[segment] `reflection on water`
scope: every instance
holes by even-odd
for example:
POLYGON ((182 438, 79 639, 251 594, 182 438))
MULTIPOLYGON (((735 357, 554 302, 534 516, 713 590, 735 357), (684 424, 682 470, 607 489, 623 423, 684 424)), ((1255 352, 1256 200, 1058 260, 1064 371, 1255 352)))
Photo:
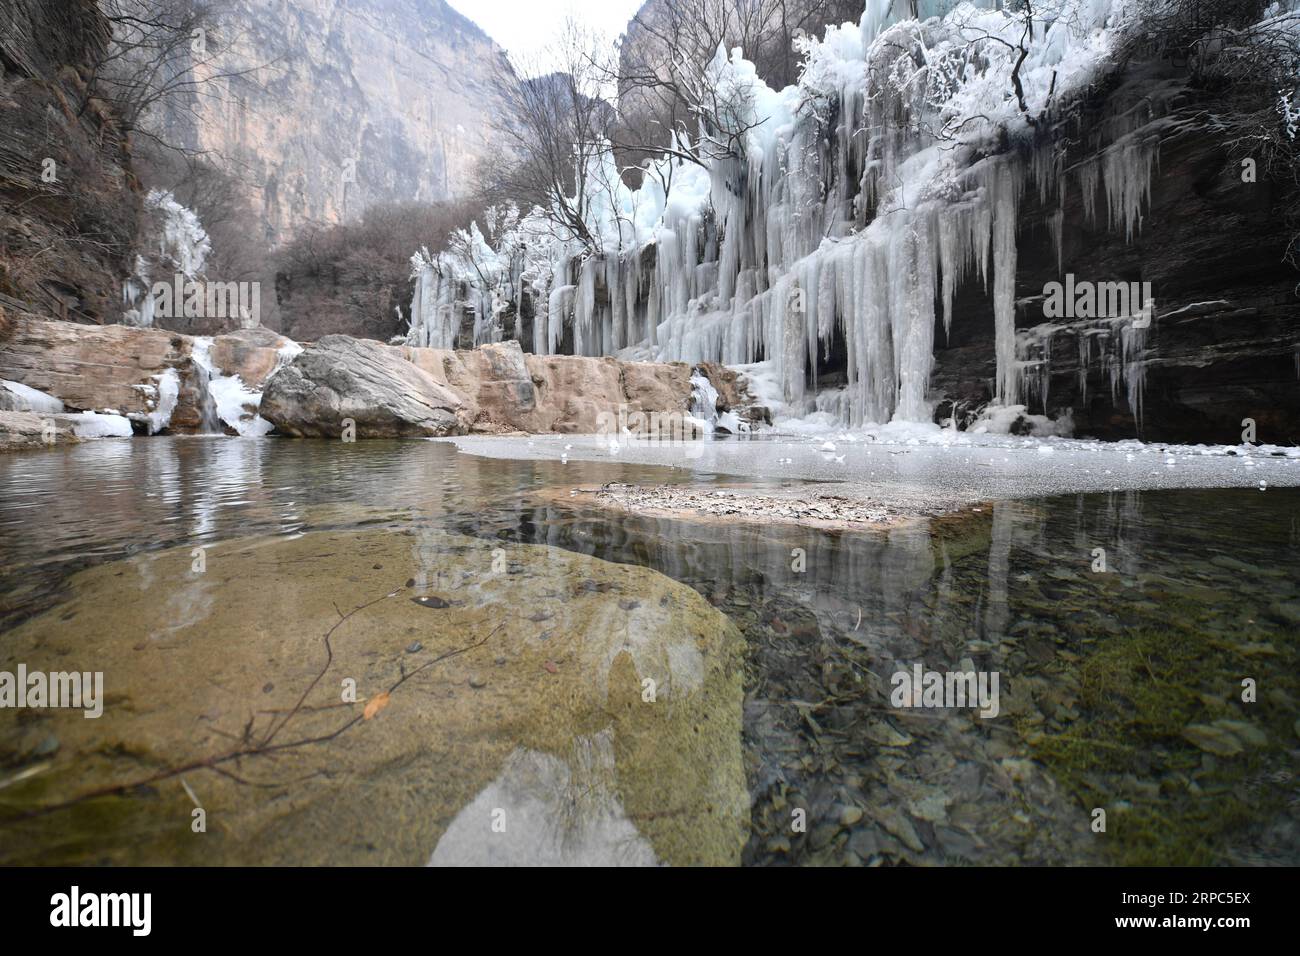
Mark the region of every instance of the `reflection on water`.
MULTIPOLYGON (((203 547, 236 537, 371 527, 415 534, 413 548, 447 530, 490 542, 543 544, 620 563, 647 566, 692 587, 739 625, 749 644, 742 732, 752 820, 745 862, 1240 862, 1300 862, 1297 785, 1296 630, 1300 623, 1300 546, 1296 490, 1117 493, 992 504, 960 516, 907 523, 877 533, 835 534, 777 526, 729 525, 607 513, 580 495, 569 504, 539 492, 568 485, 685 480, 681 472, 612 463, 513 462, 465 457, 443 443, 162 439, 92 444, 0 459, 0 619, 10 625, 61 602, 70 572, 116 558, 172 546, 203 547), (889 705, 890 676, 919 662, 929 669, 1000 673, 1001 716, 983 721, 970 709, 896 710, 889 705), (1109 813, 1105 836, 1091 827, 1097 807, 1109 813), (1258 687, 1257 700, 1242 701, 1243 679, 1258 687)), ((653 855, 620 805, 617 785, 576 783, 582 765, 596 781, 605 746, 598 735, 576 739, 588 762, 517 748, 451 823, 430 860, 648 861, 653 855), (470 807, 509 802, 537 824, 490 848, 462 820, 481 819, 470 807)), ((206 613, 202 579, 176 583, 166 613, 179 626, 206 613)), ((699 672, 699 663, 683 659, 669 669, 678 676, 699 672)), ((420 579, 418 588, 441 588, 441 579, 420 579)))
POLYGON ((440 839, 429 862, 431 866, 485 865, 646 866, 658 863, 654 851, 628 818, 612 785, 616 778, 613 742, 608 733, 575 739, 573 765, 548 754, 529 750, 516 750, 508 757, 499 777, 475 797, 456 817, 440 839), (484 834, 484 821, 499 821, 497 839, 484 834))

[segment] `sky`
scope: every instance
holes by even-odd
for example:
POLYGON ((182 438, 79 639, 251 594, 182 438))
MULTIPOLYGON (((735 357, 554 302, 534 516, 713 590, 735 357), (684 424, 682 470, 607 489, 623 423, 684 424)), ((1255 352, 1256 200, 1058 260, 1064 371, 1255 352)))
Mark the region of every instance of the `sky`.
POLYGON ((587 28, 602 33, 612 39, 618 36, 642 4, 643 0, 447 0, 452 7, 473 21, 510 54, 517 66, 520 62, 531 64, 544 58, 547 45, 553 40, 567 17, 571 15, 587 28))

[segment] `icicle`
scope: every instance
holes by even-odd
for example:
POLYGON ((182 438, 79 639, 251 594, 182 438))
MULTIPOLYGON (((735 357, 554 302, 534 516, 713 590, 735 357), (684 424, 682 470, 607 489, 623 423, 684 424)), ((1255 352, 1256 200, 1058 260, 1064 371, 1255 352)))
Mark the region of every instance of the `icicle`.
POLYGON ((1084 224, 1090 228, 1096 224, 1096 201, 1099 184, 1100 168, 1096 158, 1090 158, 1079 165, 1077 169, 1081 194, 1084 224))
POLYGON ((562 337, 564 320, 572 310, 575 296, 576 285, 564 285, 553 290, 550 294, 547 312, 548 318, 548 346, 547 350, 549 354, 557 354, 562 337))
POLYGON ((931 235, 931 215, 925 211, 919 211, 908 220, 901 217, 892 237, 889 262, 889 289, 892 294, 891 311, 891 330, 897 347, 896 358, 898 401, 893 416, 895 420, 924 421, 929 417, 929 408, 925 400, 933 359, 934 310, 936 274, 931 235))
POLYGON ((1158 156, 1159 136, 1132 134, 1108 147, 1103 154, 1103 180, 1107 197, 1108 223, 1112 230, 1122 221, 1126 240, 1131 242, 1135 232, 1140 229, 1143 204, 1149 204, 1152 167, 1158 156))
POLYGON ((1063 230, 1065 213, 1063 208, 1058 208, 1049 218, 1052 245, 1056 256, 1059 274, 1063 274, 1063 230))
POLYGON ((1149 326, 1140 326, 1126 318, 1120 334, 1120 358, 1123 365, 1123 374, 1126 386, 1126 399, 1139 433, 1141 429, 1145 379, 1147 364, 1145 358, 1145 344, 1149 326))
POLYGON ((1017 257, 1016 237, 1018 200, 1021 187, 1021 178, 1017 160, 1012 156, 994 163, 989 177, 990 201, 993 211, 994 311, 996 370, 996 398, 1005 406, 1017 404, 1017 380, 1015 372, 1015 288, 1017 257))

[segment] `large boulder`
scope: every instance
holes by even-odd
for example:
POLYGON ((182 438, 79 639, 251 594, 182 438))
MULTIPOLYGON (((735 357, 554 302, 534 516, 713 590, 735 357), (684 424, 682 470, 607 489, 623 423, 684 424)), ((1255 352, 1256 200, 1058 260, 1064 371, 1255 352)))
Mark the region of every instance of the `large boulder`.
POLYGON ((246 386, 259 391, 269 376, 301 350, 289 339, 269 329, 260 326, 247 329, 239 329, 213 338, 209 351, 209 358, 214 369, 225 375, 238 375, 246 386))
POLYGON ((465 406, 460 396, 404 356, 403 349, 341 335, 325 336, 268 379, 261 402, 261 415, 281 433, 301 437, 340 437, 348 420, 353 421, 357 438, 379 438, 452 435, 465 432, 465 406))
POLYGON ((7 633, 3 659, 26 662, 30 672, 67 670, 69 661, 104 676, 101 718, 85 719, 77 709, 51 708, 26 716, 0 709, 0 777, 10 778, 0 808, 10 827, 0 845, 0 863, 253 865, 390 864, 737 864, 748 832, 749 806, 742 747, 743 638, 733 624, 692 589, 652 570, 543 546, 489 541, 426 529, 383 529, 241 539, 209 545, 205 572, 195 573, 190 545, 89 568, 66 582, 65 601, 7 633), (15 823, 12 815, 148 777, 152 782, 108 803, 94 801, 15 823), (264 742, 280 720, 272 751, 219 764, 158 780, 160 772, 264 742), (192 834, 189 788, 207 812, 207 834, 192 834), (52 736, 60 743, 52 758, 39 749, 52 736))

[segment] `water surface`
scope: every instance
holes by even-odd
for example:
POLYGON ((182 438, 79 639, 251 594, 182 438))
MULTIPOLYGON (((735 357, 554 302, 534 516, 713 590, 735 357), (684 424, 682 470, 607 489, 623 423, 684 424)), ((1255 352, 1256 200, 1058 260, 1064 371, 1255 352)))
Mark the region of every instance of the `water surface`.
MULTIPOLYGON (((997 501, 875 532, 831 533, 771 525, 724 524, 607 513, 567 488, 606 482, 725 481, 725 476, 614 461, 516 461, 470 456, 445 443, 156 438, 101 442, 0 458, 0 620, 7 629, 52 620, 76 598, 77 572, 164 552, 330 533, 468 537, 485 545, 537 545, 652 570, 694 589, 738 627, 746 648, 739 733, 748 816, 741 860, 748 863, 1300 863, 1296 632, 1300 622, 1300 489, 1127 491, 997 501), (973 710, 892 707, 891 676, 917 662, 932 670, 973 670, 999 674, 1000 714, 984 720, 973 710), (1254 700, 1243 701, 1243 681, 1253 681, 1254 700)), ((99 784, 98 771, 31 712, 0 711, 0 815, 41 805, 41 772, 99 784)), ((100 836, 59 842, 58 813, 36 824, 10 822, 0 859, 109 861, 127 839, 142 843, 136 817, 105 811, 100 836)), ((627 810, 637 791, 615 745, 597 735, 586 741, 613 801, 564 804, 586 820, 582 834, 617 832, 638 848, 624 863, 656 859, 637 839, 656 825, 654 813, 627 810)), ((537 748, 508 758, 493 785, 431 812, 451 817, 487 799, 521 772, 535 789, 556 778, 572 791, 574 773, 537 748)), ((151 830, 150 862, 204 862, 174 836, 151 830)), ((384 563, 359 554, 319 573, 341 585, 384 563)), ((168 596, 177 619, 203 616, 180 574, 168 596)), ((295 788, 271 766, 258 772, 258 785, 285 799, 295 788)), ((465 860, 482 837, 461 827, 442 837, 465 860)), ((273 863, 297 856, 269 840, 263 850, 230 862, 273 863)), ((157 791, 98 800, 96 806, 147 806, 157 791)), ((538 640, 563 596, 537 600, 538 640)), ((241 643, 271 639, 251 629, 224 637, 241 643)), ((268 578, 314 573, 273 563, 268 578)), ((528 844, 516 851, 553 861, 544 847, 528 844)), ((393 788, 406 787, 407 765, 391 771, 393 788)), ((158 686, 160 707, 185 690, 158 686)), ((16 665, 0 636, 0 670, 16 665)), ((365 862, 363 848, 328 857, 365 862)), ((321 839, 305 826, 292 840, 321 839)), ((437 857, 432 845, 409 852, 437 857)))

